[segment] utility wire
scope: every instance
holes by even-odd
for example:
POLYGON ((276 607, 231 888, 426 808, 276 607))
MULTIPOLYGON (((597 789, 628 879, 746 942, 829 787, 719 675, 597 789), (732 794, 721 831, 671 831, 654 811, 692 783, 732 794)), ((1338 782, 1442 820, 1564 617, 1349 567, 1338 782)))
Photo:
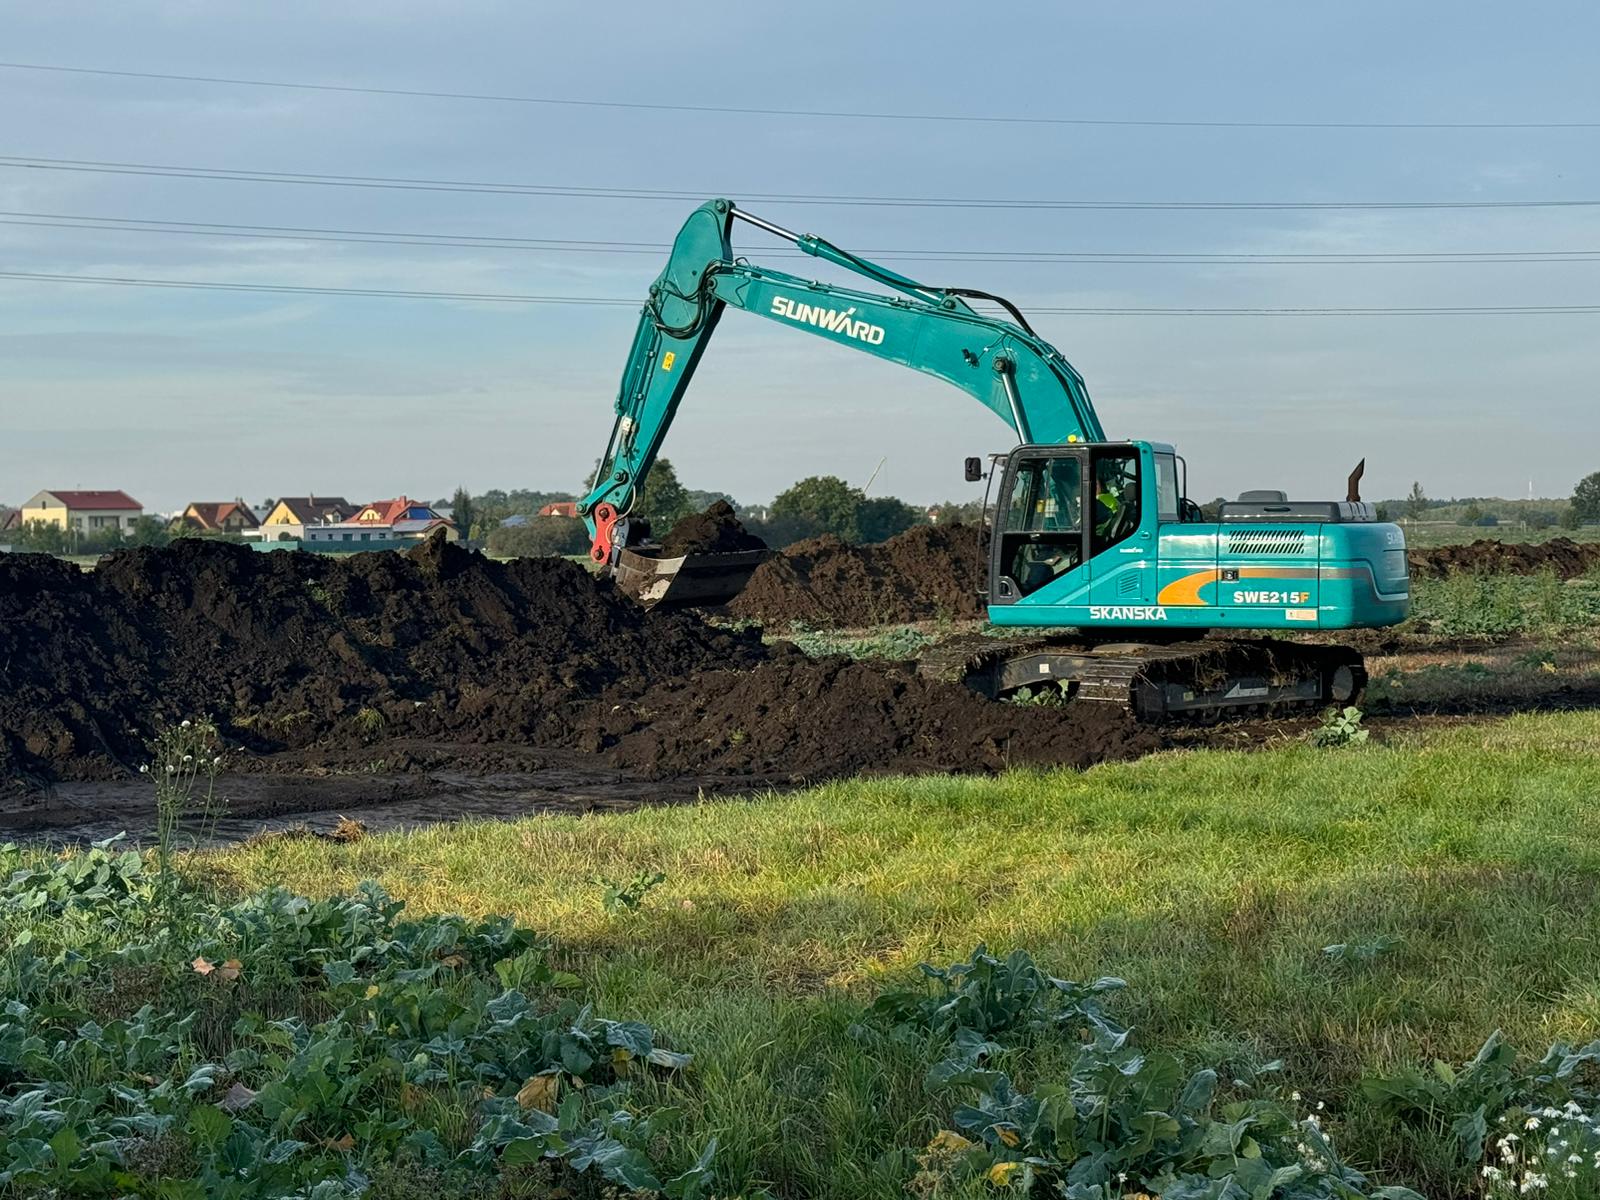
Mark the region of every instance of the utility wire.
MULTIPOLYGON (((798 205, 1036 211, 1421 210, 1485 209, 1554 209, 1600 207, 1600 199, 1391 201, 1145 201, 1008 199, 772 193, 745 193, 748 200, 798 205)), ((671 190, 505 183, 288 172, 250 171, 214 168, 0 155, 0 167, 123 175, 396 190, 662 201, 704 201, 708 193, 671 190)))
MULTIPOLYGON (((671 251, 671 244, 579 239, 549 239, 407 231, 270 226, 11 211, 0 211, 0 225, 136 233, 147 233, 351 244, 644 255, 658 257, 671 251)), ((861 252, 866 256, 912 261, 994 264, 1041 262, 1094 264, 1239 265, 1405 265, 1506 263, 1583 262, 1600 260, 1600 250, 1570 250, 1302 253, 1295 252, 1217 253, 1102 251, 881 249, 861 252)), ((814 257, 797 250, 776 248, 762 252, 760 258, 804 260, 814 257)))
POLYGON ((367 86, 93 68, 38 63, 0 62, 0 69, 24 71, 321 92, 585 108, 834 119, 1003 125, 1138 128, 1179 128, 1323 130, 1583 130, 1600 128, 1600 121, 1447 122, 1443 121, 1299 121, 1103 118, 843 110, 641 102, 550 96, 536 96, 367 86))
MULTIPOLYGON (((642 307, 641 300, 620 298, 498 293, 453 292, 413 289, 231 283, 134 277, 0 271, 0 279, 41 282, 256 293, 584 306, 617 306, 642 307)), ((1032 314, 1049 315, 1114 316, 1386 316, 1519 315, 1530 314, 1600 314, 1600 305, 1365 307, 1100 307, 1024 306, 1032 314)))

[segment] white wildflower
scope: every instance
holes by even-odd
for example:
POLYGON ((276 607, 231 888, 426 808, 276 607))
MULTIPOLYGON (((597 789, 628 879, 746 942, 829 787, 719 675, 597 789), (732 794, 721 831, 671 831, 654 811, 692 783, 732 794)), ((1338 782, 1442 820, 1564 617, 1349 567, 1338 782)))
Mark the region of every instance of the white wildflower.
POLYGON ((1537 1130, 1541 1125, 1540 1119, 1531 1116, 1524 1122, 1524 1129, 1530 1131, 1537 1130))
POLYGON ((1297 1091, 1291 1091, 1291 1101, 1298 1103, 1301 1099, 1301 1094, 1297 1091))
POLYGON ((186 719, 181 722, 181 728, 189 728, 191 725, 191 721, 186 719))
POLYGON ((141 765, 139 769, 141 774, 149 774, 149 768, 148 764, 144 764, 146 765, 141 765))
POLYGON ((1582 1156, 1574 1153, 1569 1155, 1568 1156, 1566 1161, 1571 1164, 1580 1164, 1582 1161, 1582 1156))

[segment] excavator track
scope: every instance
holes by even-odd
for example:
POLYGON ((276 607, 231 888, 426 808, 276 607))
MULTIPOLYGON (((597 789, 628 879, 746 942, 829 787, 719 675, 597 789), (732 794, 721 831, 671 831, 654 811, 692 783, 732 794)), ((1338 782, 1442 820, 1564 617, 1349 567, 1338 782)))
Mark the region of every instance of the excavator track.
POLYGON ((1361 655, 1350 647, 1301 644, 1282 640, 1209 638, 1169 643, 1098 642, 1050 637, 1009 639, 970 634, 932 647, 917 663, 925 677, 962 683, 993 700, 1054 685, 1074 700, 1118 704, 1145 722, 1184 720, 1200 722, 1316 708, 1358 701, 1367 679, 1361 655))

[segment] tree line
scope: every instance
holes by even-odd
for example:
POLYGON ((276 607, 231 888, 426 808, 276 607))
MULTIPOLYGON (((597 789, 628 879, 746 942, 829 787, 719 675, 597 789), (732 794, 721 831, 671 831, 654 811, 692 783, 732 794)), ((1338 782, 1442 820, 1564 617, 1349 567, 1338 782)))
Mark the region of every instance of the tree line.
MULTIPOLYGON (((827 533, 850 543, 881 542, 929 520, 929 511, 891 496, 876 497, 836 476, 813 476, 796 482, 764 507, 743 506, 727 493, 686 488, 669 459, 661 458, 653 465, 630 516, 646 520, 655 536, 663 535, 678 521, 722 499, 732 504, 746 529, 775 548, 827 533)), ((471 516, 471 535, 493 553, 506 555, 581 554, 589 547, 589 536, 583 520, 531 515, 552 502, 574 500, 577 494, 491 492, 465 497, 471 516), (501 524, 508 516, 529 516, 527 522, 507 527, 501 524), (518 499, 523 496, 540 498, 537 506, 518 499)), ((940 519, 976 519, 981 502, 937 506, 940 519)), ((459 513, 464 492, 458 492, 452 507, 459 513)))

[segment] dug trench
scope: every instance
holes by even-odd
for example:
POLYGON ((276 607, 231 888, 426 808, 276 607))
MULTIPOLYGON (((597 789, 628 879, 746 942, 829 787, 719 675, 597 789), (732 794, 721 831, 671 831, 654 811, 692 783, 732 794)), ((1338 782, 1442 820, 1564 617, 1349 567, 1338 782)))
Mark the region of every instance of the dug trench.
POLYGON ((0 826, 85 824, 123 789, 139 788, 137 772, 158 729, 181 720, 207 716, 218 725, 229 771, 257 778, 235 785, 234 817, 340 807, 422 805, 436 795, 442 815, 474 808, 453 777, 511 780, 503 790, 599 804, 798 784, 860 773, 989 772, 1020 764, 1082 766, 1146 753, 1162 741, 1115 710, 1084 706, 1053 709, 990 703, 959 686, 922 679, 907 665, 809 658, 787 643, 764 644, 759 629, 719 626, 690 613, 645 612, 579 565, 555 558, 495 562, 437 539, 411 551, 333 557, 184 539, 167 548, 120 551, 89 572, 47 556, 0 555, 0 777, 7 785, 0 826))

